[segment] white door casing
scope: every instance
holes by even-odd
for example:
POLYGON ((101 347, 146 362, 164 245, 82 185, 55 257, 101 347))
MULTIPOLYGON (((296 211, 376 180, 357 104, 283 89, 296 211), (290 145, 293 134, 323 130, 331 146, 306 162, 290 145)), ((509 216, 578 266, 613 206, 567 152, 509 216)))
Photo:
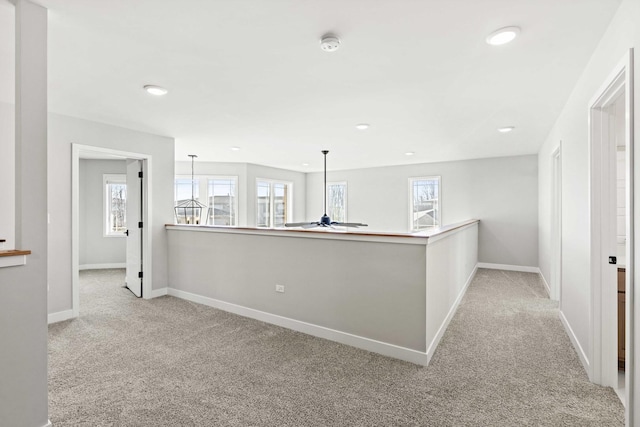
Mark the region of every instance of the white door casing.
POLYGON ((616 255, 616 138, 623 137, 626 154, 625 172, 626 262, 626 373, 626 425, 634 425, 634 389, 635 385, 634 350, 634 277, 635 273, 634 258, 634 240, 633 135, 633 49, 631 49, 606 80, 589 104, 589 147, 590 163, 589 167, 590 221, 590 281, 591 297, 589 373, 590 380, 598 384, 617 388, 617 265, 609 263, 608 257, 616 255), (624 96, 624 136, 615 134, 613 127, 615 115, 611 107, 624 96))
POLYGON ((71 310, 74 318, 79 316, 80 297, 79 284, 79 220, 80 216, 79 207, 79 167, 81 158, 102 158, 100 157, 143 160, 142 165, 144 175, 143 190, 143 220, 146 233, 142 235, 143 255, 143 265, 147 266, 144 273, 143 292, 143 298, 148 299, 152 297, 153 272, 152 267, 152 235, 151 230, 153 229, 152 194, 150 190, 152 186, 152 155, 144 153, 138 153, 76 143, 72 143, 72 180, 71 184, 72 192, 71 204, 72 208, 72 231, 71 235, 72 243, 71 270, 72 299, 71 310))

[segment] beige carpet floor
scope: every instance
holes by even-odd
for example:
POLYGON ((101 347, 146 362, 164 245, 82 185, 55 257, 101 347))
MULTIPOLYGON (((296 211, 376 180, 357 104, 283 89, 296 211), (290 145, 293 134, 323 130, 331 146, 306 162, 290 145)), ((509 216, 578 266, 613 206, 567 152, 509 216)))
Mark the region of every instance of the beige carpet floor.
POLYGON ((479 269, 429 366, 421 367, 167 296, 151 300, 138 300, 123 286, 123 270, 82 271, 81 276, 81 317, 49 326, 49 365, 50 417, 55 427, 72 426, 576 426, 623 426, 624 410, 612 389, 591 385, 559 321, 556 304, 548 299, 536 274, 479 269))

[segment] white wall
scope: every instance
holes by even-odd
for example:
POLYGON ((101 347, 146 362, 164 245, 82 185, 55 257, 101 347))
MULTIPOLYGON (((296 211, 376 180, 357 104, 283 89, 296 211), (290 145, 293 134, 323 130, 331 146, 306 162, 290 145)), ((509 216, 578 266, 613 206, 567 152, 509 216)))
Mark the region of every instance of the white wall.
POLYGON ((6 239, 4 249, 10 249, 15 247, 15 209, 13 209, 15 201, 15 187, 14 189, 15 173, 15 106, 11 104, 0 102, 0 145, 2 154, 0 156, 0 239, 6 239))
MULTIPOLYGON (((10 181, 15 189, 15 202, 1 205, 3 209, 15 209, 15 244, 20 249, 30 250, 26 265, 0 268, 0 426, 40 427, 47 424, 48 414, 47 383, 47 151, 47 10, 24 0, 18 0, 16 4, 16 71, 18 76, 16 88, 16 128, 15 175, 10 181)), ((4 145, 0 157, 5 157, 4 145)))
POLYGON ((14 186, 15 176, 15 7, 7 0, 0 0, 0 40, 6 41, 0 48, 0 97, 0 154, 0 203, 0 239, 6 239, 4 247, 0 242, 0 249, 10 249, 16 247, 14 238, 15 232, 15 190, 14 186))
POLYGON ((126 264, 126 237, 104 236, 104 197, 103 174, 126 174, 126 160, 98 160, 80 159, 79 206, 80 213, 79 224, 79 263, 80 267, 104 264, 126 264))
MULTIPOLYGON (((442 223, 446 225, 470 219, 480 219, 479 236, 479 262, 538 267, 538 234, 537 159, 535 155, 385 167, 328 172, 327 181, 346 181, 348 186, 347 221, 368 223, 371 231, 409 232, 409 177, 440 175, 441 179, 441 201, 442 223)), ((322 214, 323 192, 323 173, 312 173, 307 176, 307 220, 318 220, 322 214)))
MULTIPOLYGON (((540 267, 545 278, 550 279, 550 225, 552 154, 562 140, 562 269, 561 310, 573 331, 578 342, 587 355, 591 354, 589 331, 590 317, 590 284, 589 269, 590 261, 589 184, 588 110, 590 101, 615 67, 623 58, 629 48, 640 46, 640 3, 636 0, 624 0, 576 85, 562 112, 539 152, 538 157, 539 165, 540 267)), ((640 152, 636 149, 635 156, 636 171, 635 186, 635 198, 640 201, 640 175, 636 172, 640 161, 640 152)), ((636 106, 640 96, 640 75, 637 70, 634 74, 636 106)), ((636 226, 635 251, 640 250, 640 228, 636 226)), ((634 122, 638 123, 640 108, 635 108, 634 122)), ((640 127, 636 126, 635 140, 640 142, 640 127)), ((636 268, 634 281, 640 283, 640 271, 636 268)), ((636 224, 640 219, 640 211, 636 206, 636 224)), ((635 408, 640 407, 640 401, 635 401, 635 408)), ((639 366, 637 351, 635 366, 639 366)), ((640 399, 640 393, 635 392, 636 399, 640 399)), ((640 336, 636 335, 636 343, 640 340, 640 336)), ((637 335, 640 331, 635 322, 637 335)))
MULTIPOLYGON (((305 201, 306 181, 306 174, 299 172, 253 164, 239 163, 198 162, 196 158, 194 170, 195 175, 238 176, 238 227, 256 227, 256 180, 260 178, 293 182, 292 222, 304 221, 306 205, 305 201)), ((177 161, 176 166, 176 175, 191 175, 191 161, 177 161)))
POLYGON ((173 222, 174 142, 172 138, 164 137, 55 114, 49 114, 49 170, 48 177, 49 187, 48 198, 50 218, 49 235, 50 254, 49 259, 49 314, 70 310, 72 302, 71 281, 71 148, 73 143, 152 155, 152 213, 153 289, 163 288, 167 286, 167 249, 164 225, 173 222))

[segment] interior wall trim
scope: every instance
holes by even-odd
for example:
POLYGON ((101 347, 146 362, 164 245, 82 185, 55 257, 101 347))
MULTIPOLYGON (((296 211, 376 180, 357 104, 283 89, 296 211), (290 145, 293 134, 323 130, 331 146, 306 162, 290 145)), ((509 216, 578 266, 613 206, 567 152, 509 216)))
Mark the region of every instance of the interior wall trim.
POLYGON ((586 372, 590 372, 590 363, 586 354, 569 323, 566 317, 562 311, 560 311, 559 314, 560 319, 564 327, 566 332, 569 337, 578 356, 586 372))
POLYGON ((69 309, 70 310, 66 310, 54 313, 48 314, 48 324, 56 323, 70 319, 74 317, 73 314, 73 310, 69 309))
POLYGON ((479 262, 477 265, 478 268, 482 268, 502 270, 513 271, 525 272, 536 273, 540 273, 539 267, 527 266, 510 265, 504 264, 499 264, 479 262))
POLYGON ((268 323, 287 328, 296 331, 348 345, 365 350, 424 366, 428 365, 428 358, 427 353, 379 341, 320 326, 292 319, 230 303, 180 290, 169 288, 168 295, 215 308, 268 323))
POLYGON ((122 269, 126 268, 126 263, 102 263, 100 264, 87 264, 79 265, 79 270, 83 270, 104 269, 122 269))
POLYGON ((155 289, 152 290, 151 294, 151 298, 155 298, 167 295, 170 293, 168 293, 168 289, 166 286, 165 288, 155 289))
POLYGON ((458 295, 446 317, 440 326, 435 336, 427 348, 427 364, 430 362, 440 341, 449 325, 457 310, 460 303, 477 272, 478 265, 477 263, 458 295))
POLYGON ((539 271, 539 274, 542 280, 546 290, 550 299, 554 299, 552 298, 551 297, 551 290, 549 285, 546 279, 542 273, 543 272, 539 271))

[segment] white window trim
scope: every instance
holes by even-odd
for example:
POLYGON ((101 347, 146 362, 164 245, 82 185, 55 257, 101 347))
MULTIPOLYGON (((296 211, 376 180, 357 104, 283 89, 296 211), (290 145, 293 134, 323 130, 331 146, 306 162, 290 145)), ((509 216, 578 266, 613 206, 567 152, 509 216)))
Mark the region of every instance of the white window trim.
MULTIPOLYGON (((344 194, 344 206, 345 204, 344 213, 344 220, 341 222, 348 222, 348 181, 333 181, 326 183, 326 193, 328 199, 329 191, 329 185, 344 185, 345 189, 344 194)), ((329 200, 325 201, 328 211, 329 209, 329 200)), ((332 216, 331 221, 336 221, 332 216)))
POLYGON ((256 178, 254 188, 255 193, 254 194, 255 214, 254 223, 256 228, 277 228, 272 225, 274 216, 274 203, 270 203, 270 227, 259 227, 257 223, 258 213, 258 200, 257 198, 258 182, 266 182, 270 184, 270 200, 273 193, 273 184, 285 184, 287 187, 287 200, 289 201, 287 205, 287 220, 290 221, 292 220, 293 207, 293 182, 288 181, 273 179, 260 178, 256 178))
POLYGON ((103 187, 102 185, 103 193, 103 237, 114 238, 125 238, 127 234, 121 233, 113 233, 109 231, 109 224, 110 206, 109 199, 110 195, 107 191, 107 186, 109 183, 126 184, 127 180, 126 174, 103 174, 103 187))
POLYGON ((437 179, 439 183, 438 188, 438 212, 437 219, 438 227, 442 225, 442 177, 438 175, 436 176, 425 176, 411 177, 409 178, 408 193, 409 197, 408 202, 408 226, 409 232, 415 232, 420 231, 425 229, 413 229, 413 185, 414 181, 427 180, 432 180, 437 179))
MULTIPOLYGON (((234 199, 234 208, 236 215, 234 228, 238 226, 240 216, 239 207, 239 197, 238 176, 230 175, 205 175, 202 174, 198 175, 194 175, 192 179, 198 183, 198 187, 199 195, 207 195, 204 197, 208 198, 208 179, 221 180, 234 180, 236 192, 234 199)), ((176 197, 175 190, 175 179, 186 179, 191 180, 191 175, 178 174, 174 176, 174 205, 176 201, 175 198, 176 197)))

